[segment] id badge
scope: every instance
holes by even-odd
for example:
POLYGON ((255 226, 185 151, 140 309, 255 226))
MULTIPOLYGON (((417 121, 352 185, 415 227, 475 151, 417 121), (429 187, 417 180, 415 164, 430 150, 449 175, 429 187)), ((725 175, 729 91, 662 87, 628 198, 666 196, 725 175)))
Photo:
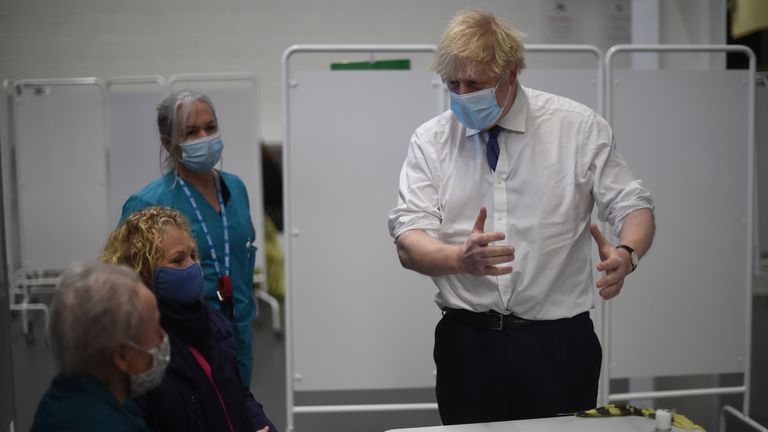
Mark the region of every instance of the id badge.
POLYGON ((224 275, 219 278, 217 284, 217 295, 220 301, 225 302, 232 302, 232 290, 231 279, 229 275, 224 275))

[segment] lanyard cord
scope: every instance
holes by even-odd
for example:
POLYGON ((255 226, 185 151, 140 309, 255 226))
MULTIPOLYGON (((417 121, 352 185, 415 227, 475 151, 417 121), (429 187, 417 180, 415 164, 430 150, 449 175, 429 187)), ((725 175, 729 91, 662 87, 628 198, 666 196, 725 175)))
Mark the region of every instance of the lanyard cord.
POLYGON ((200 211, 184 180, 179 175, 178 179, 182 188, 189 200, 205 235, 214 264, 215 269, 220 278, 225 276, 229 276, 230 268, 230 246, 228 228, 228 220, 219 182, 214 176, 214 184, 216 189, 218 202, 220 207, 223 225, 224 251, 224 272, 222 273, 211 237, 200 211))

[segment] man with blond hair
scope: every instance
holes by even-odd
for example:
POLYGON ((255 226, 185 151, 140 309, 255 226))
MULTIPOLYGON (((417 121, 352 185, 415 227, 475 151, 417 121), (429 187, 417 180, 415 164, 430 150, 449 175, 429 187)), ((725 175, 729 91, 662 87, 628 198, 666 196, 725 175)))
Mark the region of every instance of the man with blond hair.
POLYGON ((627 277, 650 247, 655 230, 652 197, 641 181, 635 178, 615 148, 612 131, 607 122, 586 106, 568 99, 522 86, 517 79, 526 66, 522 35, 489 12, 464 10, 455 16, 440 41, 434 67, 449 89, 452 109, 426 122, 414 132, 400 178, 398 205, 389 214, 389 226, 403 267, 431 276, 438 288, 436 303, 444 312, 435 332, 434 358, 437 368, 436 396, 444 424, 484 422, 552 416, 595 407, 602 352, 589 315, 596 291, 605 301, 619 294, 627 277), (596 204, 600 220, 608 221, 619 244, 611 244, 591 222, 591 213, 596 204), (592 279, 591 248, 593 238, 601 258, 595 269, 606 273, 595 284, 592 279))

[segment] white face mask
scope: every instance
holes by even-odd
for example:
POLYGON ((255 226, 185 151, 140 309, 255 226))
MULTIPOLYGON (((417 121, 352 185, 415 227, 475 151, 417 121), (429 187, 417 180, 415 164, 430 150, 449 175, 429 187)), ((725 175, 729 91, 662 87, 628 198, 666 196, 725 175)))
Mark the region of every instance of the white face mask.
POLYGON ((152 349, 147 350, 130 341, 125 342, 135 348, 148 353, 152 355, 153 361, 152 367, 148 370, 139 374, 130 374, 130 385, 131 397, 137 397, 157 387, 162 381, 166 369, 170 361, 170 346, 167 333, 165 334, 160 345, 152 349))

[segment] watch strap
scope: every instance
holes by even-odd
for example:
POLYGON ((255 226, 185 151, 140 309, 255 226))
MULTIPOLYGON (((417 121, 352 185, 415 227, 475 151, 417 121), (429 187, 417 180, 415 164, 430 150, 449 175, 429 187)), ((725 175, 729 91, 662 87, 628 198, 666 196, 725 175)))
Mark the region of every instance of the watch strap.
POLYGON ((632 271, 634 271, 637 267, 639 259, 636 252, 633 248, 629 246, 624 244, 621 244, 615 247, 618 249, 623 249, 627 251, 629 253, 630 257, 630 261, 632 265, 632 271))

